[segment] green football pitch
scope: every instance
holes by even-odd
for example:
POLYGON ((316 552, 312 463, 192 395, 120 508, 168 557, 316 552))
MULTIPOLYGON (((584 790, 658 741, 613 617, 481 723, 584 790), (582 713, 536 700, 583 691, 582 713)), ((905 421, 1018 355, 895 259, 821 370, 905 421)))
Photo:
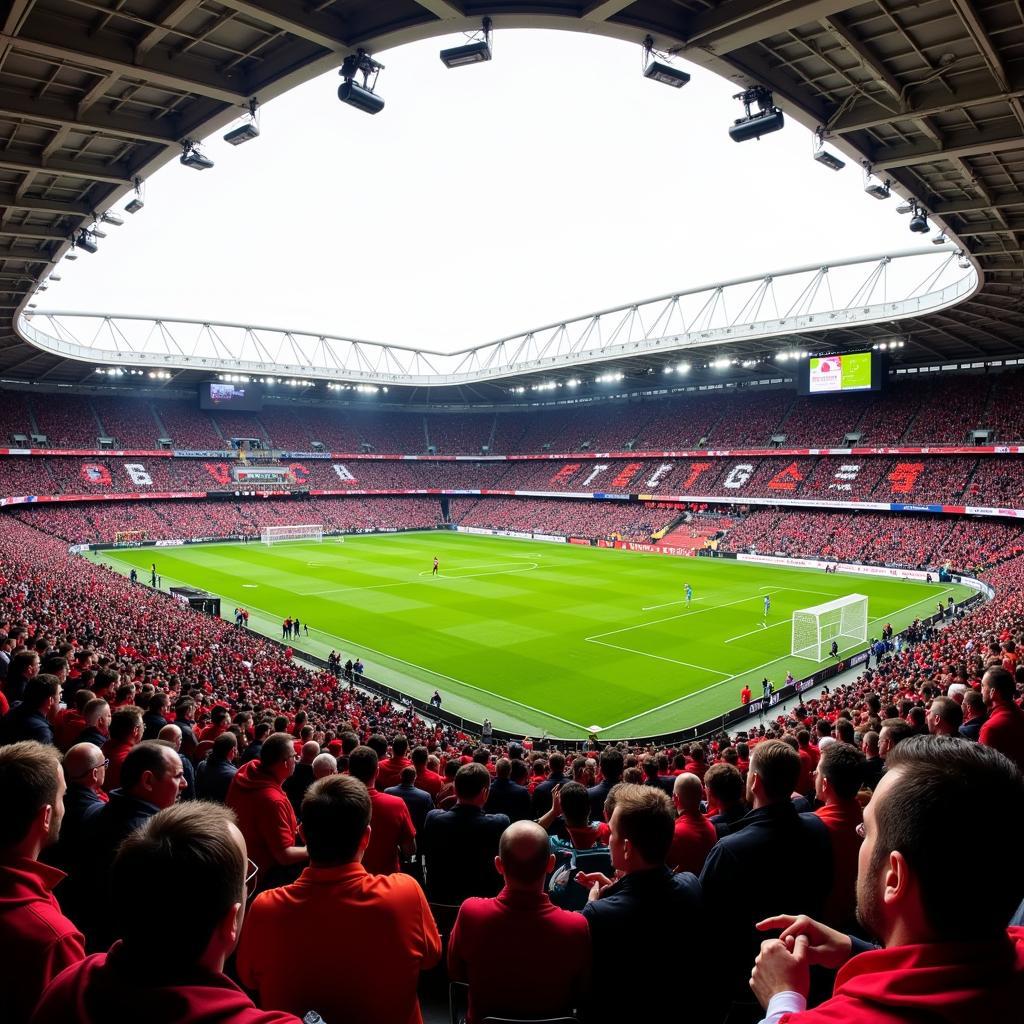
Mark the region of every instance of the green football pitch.
POLYGON ((91 556, 126 573, 135 565, 143 582, 155 560, 165 588, 183 582, 220 595, 226 619, 238 604, 250 610, 250 627, 279 638, 284 617, 298 617, 311 631, 295 645, 323 657, 334 647, 346 658, 362 657, 369 676, 425 700, 438 688, 447 710, 478 722, 487 714, 497 727, 527 734, 580 738, 595 724, 609 737, 654 735, 697 724, 738 705, 744 682, 758 694, 764 675, 780 685, 788 669, 798 677, 814 671, 815 661, 790 656, 792 611, 855 592, 869 597, 869 636, 887 621, 899 629, 952 595, 957 602, 971 593, 966 587, 781 568, 723 559, 683 559, 651 554, 468 535, 442 531, 326 538, 323 543, 221 544, 102 551, 91 556), (693 587, 692 605, 684 604, 684 583, 693 587), (430 573, 435 553, 441 563, 438 577, 430 573), (765 594, 771 597, 770 613, 762 615, 765 594))

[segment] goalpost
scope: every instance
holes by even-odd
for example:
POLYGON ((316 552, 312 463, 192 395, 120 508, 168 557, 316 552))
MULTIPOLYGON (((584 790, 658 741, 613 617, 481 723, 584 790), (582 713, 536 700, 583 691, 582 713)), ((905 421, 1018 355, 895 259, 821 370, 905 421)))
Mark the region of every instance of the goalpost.
POLYGON ((796 657, 806 658, 818 662, 826 660, 833 640, 837 641, 841 649, 854 643, 867 643, 868 597, 858 594, 853 594, 816 606, 794 611, 792 618, 792 637, 791 654, 796 657))
POLYGON ((267 526, 262 528, 260 538, 262 543, 269 545, 287 541, 310 541, 319 543, 323 542, 323 525, 294 525, 292 526, 267 526))

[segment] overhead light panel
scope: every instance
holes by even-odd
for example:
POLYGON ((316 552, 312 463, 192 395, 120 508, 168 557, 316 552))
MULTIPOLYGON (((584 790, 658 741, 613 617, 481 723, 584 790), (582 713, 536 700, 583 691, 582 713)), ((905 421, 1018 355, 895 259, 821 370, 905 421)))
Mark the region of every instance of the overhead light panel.
POLYGON ((745 115, 735 121, 729 130, 730 137, 737 142, 748 141, 782 129, 784 125, 783 111, 774 105, 772 91, 761 86, 756 86, 735 95, 744 105, 745 115), (757 112, 751 110, 756 104, 757 112))
POLYGON ((819 147, 813 154, 814 160, 834 171, 838 171, 845 167, 845 162, 837 156, 823 148, 819 147))
POLYGON ((75 239, 75 245, 79 248, 91 254, 95 254, 98 250, 98 244, 90 231, 83 230, 78 233, 75 239))
POLYGON ((644 60, 643 71, 644 77, 678 89, 686 85, 690 80, 691 76, 684 71, 673 66, 669 61, 668 55, 654 50, 654 39, 649 34, 643 41, 644 60), (662 59, 654 59, 656 56, 662 59))
POLYGON ((198 170, 204 170, 213 168, 214 162, 207 157, 199 150, 198 145, 194 140, 187 139, 182 143, 183 151, 179 159, 182 165, 198 170))
POLYGON ((224 141, 234 146, 242 144, 258 137, 260 133, 258 125, 257 112, 257 100, 253 98, 249 101, 248 114, 248 120, 239 126, 227 132, 223 137, 224 141))
POLYGON ((99 219, 104 223, 116 226, 123 226, 124 222, 123 218, 111 211, 108 211, 103 213, 99 219))
POLYGON ((355 54, 351 54, 345 58, 339 73, 344 80, 338 90, 338 99, 368 114, 378 114, 384 107, 384 101, 374 90, 379 72, 385 67, 360 48, 355 54), (361 75, 363 80, 362 86, 355 81, 356 75, 361 75))
POLYGON ((944 233, 945 232, 940 232, 932 238, 932 243, 937 246, 945 244, 948 240, 944 233))
POLYGON ((488 61, 492 60, 491 37, 492 23, 490 17, 485 17, 482 22, 481 30, 473 35, 468 43, 440 51, 440 58, 447 68, 454 68, 488 61))
POLYGON ((910 202, 906 202, 899 204, 896 208, 896 212, 901 215, 911 214, 914 210, 914 205, 910 202))
POLYGON ((64 258, 70 261, 74 261, 78 258, 76 254, 72 252, 66 253, 64 258))

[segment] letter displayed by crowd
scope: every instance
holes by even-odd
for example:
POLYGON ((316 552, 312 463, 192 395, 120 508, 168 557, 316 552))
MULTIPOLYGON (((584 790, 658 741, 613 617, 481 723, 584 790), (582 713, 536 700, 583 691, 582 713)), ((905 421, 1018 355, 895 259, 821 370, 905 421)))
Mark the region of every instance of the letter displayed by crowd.
MULTIPOLYGON (((1008 536, 981 529, 969 548, 997 593, 994 600, 938 629, 915 624, 899 647, 881 643, 873 668, 745 732, 667 746, 608 742, 602 749, 550 749, 547 743, 486 741, 287 660, 281 647, 69 555, 64 544, 12 518, 0 538, 0 946, 0 1020, 14 1024, 142 1019, 160 1024, 280 1024, 316 1011, 328 1022, 419 1024, 439 973, 465 986, 464 1019, 576 1016, 583 1022, 646 1020, 671 1012, 695 1024, 966 1023, 1019 1020, 1024 1000, 1024 928, 1011 924, 1024 899, 1019 861, 1024 844, 1024 664, 1024 555, 1011 553, 1008 536)), ((907 544, 940 543, 906 532, 907 544)))

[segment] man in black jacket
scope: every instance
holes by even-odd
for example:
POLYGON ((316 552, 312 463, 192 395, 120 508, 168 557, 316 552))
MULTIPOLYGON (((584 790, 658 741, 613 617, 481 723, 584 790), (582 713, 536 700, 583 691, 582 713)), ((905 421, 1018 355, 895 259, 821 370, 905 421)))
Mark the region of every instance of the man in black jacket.
POLYGON ((238 748, 237 739, 233 732, 225 732, 213 741, 213 746, 205 760, 200 763, 196 770, 196 783, 197 795, 199 799, 225 803, 228 789, 237 769, 234 763, 238 748))
POLYGON ((601 873, 579 874, 576 881, 590 887, 589 901, 583 911, 590 928, 593 951, 594 993, 588 1019, 600 1022, 651 1021, 664 1018, 665 1008, 680 1005, 680 993, 685 993, 683 1016, 687 1024, 702 1024, 709 1019, 703 995, 715 987, 706 974, 705 944, 706 921, 699 882, 691 872, 672 873, 666 863, 674 832, 674 813, 668 796, 658 787, 622 784, 615 791, 609 843, 613 866, 620 876, 615 882, 601 873), (680 947, 680 936, 694 936, 697 940, 680 947))
POLYGON ((426 891, 430 901, 457 905, 470 896, 494 897, 501 890, 502 882, 494 864, 501 835, 511 822, 505 814, 485 814, 482 809, 488 798, 490 778, 486 768, 481 764, 472 763, 461 766, 455 777, 456 806, 447 811, 433 810, 426 816, 419 850, 426 864, 426 891))
POLYGON ((238 768, 251 761, 260 759, 264 740, 272 733, 272 724, 268 722, 260 722, 254 728, 254 740, 245 747, 237 761, 238 768))
POLYGON ((529 790, 525 787, 517 784, 511 780, 512 762, 506 758, 499 758, 495 765, 495 779, 491 782, 488 797, 484 809, 487 814, 505 814, 511 822, 528 819, 531 815, 531 802, 529 790))
POLYGON ((761 1015, 747 984, 750 968, 764 936, 756 931, 755 922, 781 913, 819 917, 832 883, 832 849, 825 823, 813 813, 798 814, 790 798, 799 778, 801 763, 796 749, 780 740, 764 740, 753 748, 747 782, 747 799, 753 809, 730 828, 708 855, 700 879, 707 907, 714 908, 715 931, 712 940, 720 982, 716 986, 724 1004, 732 1004, 728 1020, 734 1022, 758 1021, 761 1015))
POLYGON ((548 759, 549 774, 546 779, 535 787, 532 796, 532 817, 536 819, 542 817, 552 807, 552 790, 556 787, 572 781, 571 777, 565 775, 566 758, 561 752, 554 751, 548 759))
POLYGON ((75 744, 90 743, 102 748, 109 738, 109 727, 111 719, 111 712, 108 702, 101 698, 93 698, 84 705, 83 715, 86 725, 74 740, 75 744))
POLYGON ((22 702, 11 710, 0 722, 0 746, 27 740, 33 740, 46 745, 53 745, 53 733, 49 720, 59 704, 61 693, 60 683, 56 676, 41 674, 29 679, 25 685, 22 702))
POLYGON ((600 762, 601 780, 596 784, 588 789, 588 795, 590 802, 592 820, 599 821, 604 821, 604 805, 608 794, 613 787, 621 781, 624 770, 624 758, 622 752, 614 747, 608 747, 600 753, 600 762))

